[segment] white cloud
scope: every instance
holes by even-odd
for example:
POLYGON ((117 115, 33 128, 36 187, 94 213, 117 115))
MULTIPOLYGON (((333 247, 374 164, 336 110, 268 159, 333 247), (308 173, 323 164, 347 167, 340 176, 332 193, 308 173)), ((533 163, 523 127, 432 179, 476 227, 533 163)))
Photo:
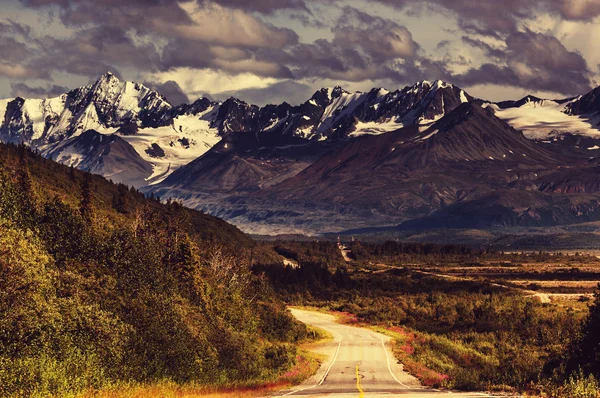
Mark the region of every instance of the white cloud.
POLYGON ((256 88, 265 88, 282 80, 279 79, 261 77, 251 73, 232 74, 215 70, 201 69, 179 68, 171 71, 155 73, 147 76, 148 79, 159 82, 165 82, 171 80, 177 82, 184 92, 193 100, 198 98, 205 94, 217 97, 219 93, 256 88))

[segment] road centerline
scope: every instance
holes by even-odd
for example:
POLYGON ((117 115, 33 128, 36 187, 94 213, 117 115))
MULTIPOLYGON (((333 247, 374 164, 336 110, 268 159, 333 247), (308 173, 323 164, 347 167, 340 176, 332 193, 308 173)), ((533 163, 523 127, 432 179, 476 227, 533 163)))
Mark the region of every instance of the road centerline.
POLYGON ((356 368, 356 386, 359 392, 359 398, 364 398, 364 392, 361 386, 359 370, 359 366, 357 363, 356 368))

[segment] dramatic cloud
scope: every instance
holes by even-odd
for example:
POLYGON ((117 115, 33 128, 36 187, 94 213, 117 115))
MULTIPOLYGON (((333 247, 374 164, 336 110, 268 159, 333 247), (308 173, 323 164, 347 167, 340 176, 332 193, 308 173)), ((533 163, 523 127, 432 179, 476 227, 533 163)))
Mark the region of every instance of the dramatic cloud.
POLYGON ((485 50, 492 57, 503 59, 504 65, 487 63, 478 68, 469 70, 465 74, 453 77, 462 84, 482 84, 489 83, 510 85, 537 90, 552 91, 569 94, 583 93, 590 89, 590 78, 592 74, 584 58, 579 53, 568 51, 558 39, 553 36, 526 31, 512 34, 506 39, 506 50, 494 49, 477 40, 468 42, 485 50))
POLYGON ((446 10, 453 13, 458 19, 460 26, 467 31, 494 36, 518 31, 520 23, 523 19, 533 18, 544 12, 549 12, 569 20, 579 20, 590 21, 600 15, 600 3, 596 0, 504 0, 500 2, 496 0, 376 0, 377 2, 401 9, 410 9, 422 12, 446 10))
POLYGON ((46 87, 31 87, 26 84, 22 83, 16 83, 12 85, 12 97, 33 98, 51 98, 59 96, 71 90, 64 86, 54 85, 50 85, 46 87))
MULTIPOLYGON (((290 9, 299 9, 305 11, 309 11, 304 0, 250 0, 252 1, 244 0, 214 0, 212 3, 216 3, 226 7, 232 8, 243 9, 249 11, 254 11, 266 14, 271 14, 276 11, 290 9)), ((203 1, 204 4, 210 5, 211 1, 203 1)))
POLYGON ((163 83, 151 82, 147 81, 142 84, 154 90, 159 92, 166 97, 170 104, 176 106, 185 103, 189 103, 190 101, 189 97, 184 92, 181 88, 178 83, 172 80, 170 80, 163 83))
POLYGON ((296 105, 302 103, 312 96, 315 90, 308 85, 300 83, 291 80, 287 80, 270 85, 264 88, 252 88, 241 90, 226 91, 215 94, 216 98, 222 100, 234 96, 247 102, 261 106, 269 104, 278 104, 283 102, 287 102, 296 105))
POLYGON ((357 47, 370 56, 375 60, 382 61, 392 60, 396 58, 410 58, 415 56, 419 46, 413 39, 411 32, 405 27, 398 24, 391 20, 372 16, 352 7, 346 6, 343 10, 341 18, 333 29, 334 37, 333 43, 343 48, 348 48, 357 47))
POLYGON ((290 29, 276 27, 240 10, 224 8, 216 5, 202 7, 189 7, 190 17, 193 23, 189 24, 172 24, 159 19, 153 22, 158 31, 167 35, 187 40, 227 46, 234 46, 250 48, 281 48, 287 45, 298 43, 298 35, 290 29))
POLYGON ((586 30, 600 15, 600 0, 352 0, 138 0, 11 0, 11 6, 4 8, 0 21, 0 96, 17 95, 42 96, 77 81, 93 80, 108 70, 130 79, 145 81, 176 103, 208 93, 218 96, 239 91, 254 103, 270 102, 260 97, 300 99, 322 81, 345 85, 351 90, 368 82, 385 81, 396 88, 423 79, 444 79, 468 88, 475 85, 491 85, 570 95, 583 93, 593 85, 600 72, 588 66, 600 62, 595 53, 594 30, 586 30))

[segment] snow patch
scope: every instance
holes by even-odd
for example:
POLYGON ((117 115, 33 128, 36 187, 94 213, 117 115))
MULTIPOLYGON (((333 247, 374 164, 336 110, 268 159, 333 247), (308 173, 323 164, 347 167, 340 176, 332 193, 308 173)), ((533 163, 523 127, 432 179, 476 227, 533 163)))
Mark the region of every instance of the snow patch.
POLYGON ((423 141, 427 140, 439 132, 439 130, 435 129, 437 130, 435 130, 427 135, 427 136, 421 138, 417 141, 423 141))
POLYGON ((391 132, 400 129, 404 127, 403 123, 391 120, 386 122, 381 123, 373 122, 358 122, 355 127, 355 131, 351 132, 349 136, 352 137, 356 137, 364 135, 379 135, 391 132))
POLYGON ((212 108, 199 115, 183 115, 175 118, 170 126, 140 129, 135 135, 119 135, 130 144, 143 159, 153 165, 153 174, 146 180, 152 185, 162 181, 175 170, 201 156, 218 143, 221 139, 216 128, 210 128, 210 122, 207 117, 212 108), (165 151, 165 156, 158 158, 149 155, 146 150, 152 147, 152 143, 159 146, 165 151))
POLYGON ((522 131, 527 138, 538 140, 546 140, 562 133, 570 133, 580 135, 595 137, 600 137, 600 131, 596 126, 600 121, 600 117, 586 117, 574 116, 566 114, 565 110, 568 103, 559 104, 554 101, 544 100, 540 102, 529 102, 518 108, 514 108, 500 109, 496 104, 485 104, 484 107, 491 107, 499 118, 504 120, 513 127, 522 131))
POLYGON ((364 93, 358 92, 351 94, 344 92, 331 103, 325 110, 317 129, 318 133, 325 133, 335 126, 339 126, 339 123, 347 117, 365 100, 367 95, 364 93))

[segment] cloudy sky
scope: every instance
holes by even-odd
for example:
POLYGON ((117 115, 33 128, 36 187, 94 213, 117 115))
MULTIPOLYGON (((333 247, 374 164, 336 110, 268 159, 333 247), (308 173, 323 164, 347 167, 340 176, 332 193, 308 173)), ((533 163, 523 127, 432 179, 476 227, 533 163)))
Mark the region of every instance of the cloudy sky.
POLYGON ((564 97, 585 93, 600 82, 600 51, 596 51, 600 28, 600 0, 216 0, 0 0, 0 98, 52 96, 92 81, 108 70, 127 80, 139 81, 158 89, 173 103, 193 100, 206 94, 216 99, 234 96, 260 105, 287 101, 295 104, 306 100, 317 88, 338 85, 352 91, 375 87, 400 88, 420 80, 442 79, 460 86, 475 96, 494 100, 519 98, 530 93, 545 97, 564 97))

